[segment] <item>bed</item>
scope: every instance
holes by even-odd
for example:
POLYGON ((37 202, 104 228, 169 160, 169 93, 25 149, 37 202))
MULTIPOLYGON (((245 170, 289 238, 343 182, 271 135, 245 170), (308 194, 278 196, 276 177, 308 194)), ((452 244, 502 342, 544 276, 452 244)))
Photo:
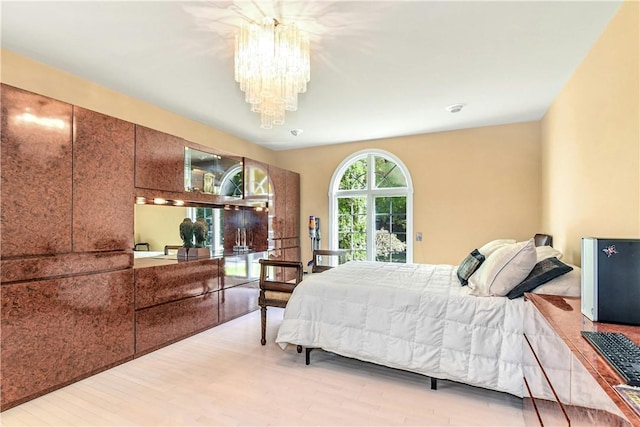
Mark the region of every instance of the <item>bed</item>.
POLYGON ((536 248, 532 240, 527 242, 493 241, 471 252, 460 265, 403 264, 351 261, 324 272, 308 276, 296 287, 286 308, 276 341, 283 348, 290 344, 310 349, 319 348, 344 356, 425 375, 434 379, 445 379, 508 393, 523 397, 522 364, 522 343, 524 300, 516 295, 511 298, 498 286, 499 278, 517 260, 511 256, 506 264, 503 259, 496 264, 494 254, 512 251, 526 253, 527 265, 517 265, 517 274, 501 279, 517 283, 508 290, 528 291, 579 296, 580 278, 579 268, 565 265, 567 271, 549 279, 548 268, 543 282, 535 286, 527 281, 541 263, 563 264, 557 259, 562 255, 551 247, 536 248), (482 278, 498 269, 488 289, 482 278), (469 275, 468 262, 470 257, 477 263, 469 275))

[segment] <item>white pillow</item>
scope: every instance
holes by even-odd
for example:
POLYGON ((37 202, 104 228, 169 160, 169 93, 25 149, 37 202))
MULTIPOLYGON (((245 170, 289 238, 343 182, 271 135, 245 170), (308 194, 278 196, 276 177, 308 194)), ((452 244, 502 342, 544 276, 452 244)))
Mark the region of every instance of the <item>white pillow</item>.
POLYGON ((516 240, 512 239, 499 239, 488 242, 477 250, 487 258, 496 251, 502 247, 507 245, 516 243, 516 240))
POLYGON ((559 251, 550 246, 536 246, 537 262, 539 262, 548 258, 555 257, 559 260, 562 258, 563 254, 559 251))
POLYGON ((471 294, 478 296, 506 296, 508 292, 523 281, 530 273, 536 263, 536 253, 534 241, 530 240, 516 243, 501 247, 489 256, 476 272, 469 278, 469 285, 472 290, 471 294))
POLYGON ((568 264, 574 269, 538 287, 532 291, 532 293, 564 296, 575 297, 579 297, 581 294, 581 271, 580 267, 574 265, 568 264))

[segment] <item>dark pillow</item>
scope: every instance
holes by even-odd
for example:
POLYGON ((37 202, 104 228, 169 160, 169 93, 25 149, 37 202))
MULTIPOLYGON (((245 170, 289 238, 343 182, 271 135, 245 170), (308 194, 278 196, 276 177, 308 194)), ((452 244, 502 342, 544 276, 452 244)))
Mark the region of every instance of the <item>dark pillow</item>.
POLYGON ((459 266, 457 271, 457 275, 460 282, 464 287, 468 284, 468 280, 471 276, 480 266, 485 260, 485 256, 480 253, 478 249, 474 249, 462 262, 459 266))
POLYGON ((555 257, 551 257, 538 262, 528 276, 519 284, 514 287, 506 296, 510 299, 514 299, 523 296, 525 292, 529 292, 541 285, 574 269, 573 268, 561 262, 555 257))

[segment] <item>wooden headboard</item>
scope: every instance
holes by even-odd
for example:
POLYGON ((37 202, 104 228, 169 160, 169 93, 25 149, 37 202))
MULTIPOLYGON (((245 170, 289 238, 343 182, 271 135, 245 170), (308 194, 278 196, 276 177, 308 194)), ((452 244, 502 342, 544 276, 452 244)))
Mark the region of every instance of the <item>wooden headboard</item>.
POLYGON ((535 246, 552 246, 553 239, 551 235, 545 234, 535 234, 534 239, 535 246))

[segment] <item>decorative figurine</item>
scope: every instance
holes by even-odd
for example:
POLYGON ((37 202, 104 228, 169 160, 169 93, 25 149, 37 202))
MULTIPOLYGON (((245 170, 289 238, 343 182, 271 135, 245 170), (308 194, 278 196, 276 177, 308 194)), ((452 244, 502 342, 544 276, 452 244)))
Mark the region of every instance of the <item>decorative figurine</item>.
POLYGON ((198 217, 194 225, 195 247, 198 248, 206 248, 205 242, 206 243, 207 234, 208 230, 208 224, 205 222, 204 217, 198 217))
POLYGON ((183 222, 179 225, 180 236, 183 241, 183 248, 192 248, 193 246, 194 228, 194 224, 190 218, 184 218, 183 222))
POLYGON ((213 174, 211 173, 205 173, 203 177, 203 192, 209 194, 214 194, 214 184, 215 178, 213 174))

